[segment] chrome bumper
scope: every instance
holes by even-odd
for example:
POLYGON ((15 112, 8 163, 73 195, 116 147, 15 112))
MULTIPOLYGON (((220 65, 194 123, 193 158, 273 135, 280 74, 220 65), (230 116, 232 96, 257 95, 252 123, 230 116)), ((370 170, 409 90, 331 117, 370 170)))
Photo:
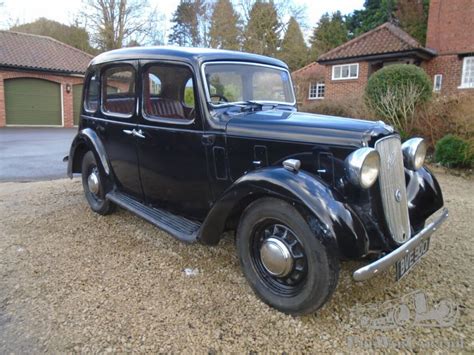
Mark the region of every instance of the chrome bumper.
POLYGON ((393 265, 407 254, 414 250, 420 243, 431 236, 447 218, 449 214, 447 208, 443 208, 440 215, 432 222, 423 228, 419 233, 404 244, 390 253, 370 264, 358 269, 353 274, 354 281, 364 281, 380 273, 393 265))

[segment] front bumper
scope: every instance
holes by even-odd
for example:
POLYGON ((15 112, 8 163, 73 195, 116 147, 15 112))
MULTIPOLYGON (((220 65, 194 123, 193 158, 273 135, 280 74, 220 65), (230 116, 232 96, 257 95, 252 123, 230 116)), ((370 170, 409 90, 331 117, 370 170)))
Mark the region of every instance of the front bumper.
POLYGON ((390 253, 370 264, 358 269, 353 274, 354 281, 364 281, 374 276, 387 269, 393 265, 407 254, 414 250, 419 244, 432 235, 447 218, 449 214, 447 208, 443 208, 440 215, 432 222, 426 226, 416 235, 404 244, 390 253))

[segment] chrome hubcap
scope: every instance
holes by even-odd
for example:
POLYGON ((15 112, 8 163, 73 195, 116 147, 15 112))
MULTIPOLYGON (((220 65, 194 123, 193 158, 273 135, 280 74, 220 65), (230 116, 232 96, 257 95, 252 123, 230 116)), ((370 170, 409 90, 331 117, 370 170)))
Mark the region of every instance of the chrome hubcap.
POLYGON ((289 249, 282 241, 274 237, 270 237, 264 241, 260 249, 260 254, 262 263, 265 268, 271 275, 279 277, 283 277, 288 275, 292 271, 293 267, 293 259, 289 249))
POLYGON ((95 195, 98 195, 100 186, 99 177, 98 173, 97 168, 94 168, 91 172, 87 179, 89 191, 95 195))

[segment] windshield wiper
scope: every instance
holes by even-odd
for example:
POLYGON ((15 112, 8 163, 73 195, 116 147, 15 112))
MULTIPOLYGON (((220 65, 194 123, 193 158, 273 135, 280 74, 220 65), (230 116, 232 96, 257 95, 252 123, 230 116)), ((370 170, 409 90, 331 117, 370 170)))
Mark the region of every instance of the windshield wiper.
MULTIPOLYGON (((264 107, 270 107, 270 110, 278 106, 275 104, 269 104, 263 103, 256 101, 250 100, 246 100, 242 102, 244 104, 251 105, 250 111, 255 111, 256 109, 263 110, 264 107), (251 109, 254 108, 253 110, 251 109)), ((248 108, 246 107, 248 106, 243 106, 241 111, 243 111, 248 108)))

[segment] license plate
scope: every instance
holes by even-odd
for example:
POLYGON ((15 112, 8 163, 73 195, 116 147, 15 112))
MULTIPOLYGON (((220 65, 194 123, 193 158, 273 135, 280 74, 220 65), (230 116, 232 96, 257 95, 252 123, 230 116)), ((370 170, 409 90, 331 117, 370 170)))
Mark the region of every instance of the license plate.
POLYGON ((399 280, 408 273, 411 269, 427 252, 429 248, 430 238, 427 238, 420 243, 416 248, 406 255, 396 263, 396 280, 399 280))

